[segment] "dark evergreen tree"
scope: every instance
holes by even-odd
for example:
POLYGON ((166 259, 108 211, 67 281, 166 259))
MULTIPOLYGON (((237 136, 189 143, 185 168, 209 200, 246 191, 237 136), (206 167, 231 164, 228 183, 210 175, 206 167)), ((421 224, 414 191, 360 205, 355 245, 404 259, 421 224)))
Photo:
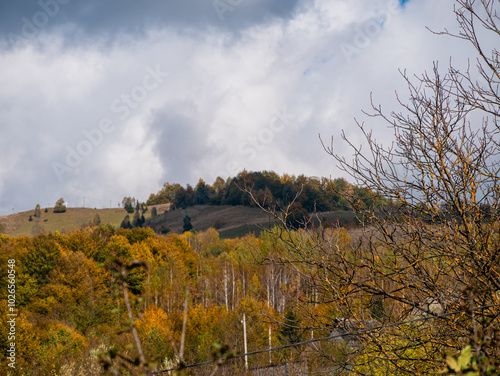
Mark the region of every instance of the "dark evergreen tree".
POLYGON ((189 231, 192 229, 193 229, 193 227, 191 223, 191 218, 187 215, 186 215, 183 220, 184 223, 183 228, 184 232, 189 231))
POLYGON ((193 201, 194 205, 204 205, 209 203, 210 201, 209 197, 210 193, 210 189, 209 188, 202 179, 200 179, 194 190, 194 194, 193 201))
POLYGON ((127 214, 124 218, 122 222, 121 223, 120 227, 126 229, 131 229, 132 227, 131 223, 130 222, 130 216, 127 214))
POLYGON ((278 337, 282 343, 286 344, 290 344, 297 343, 302 341, 302 329, 300 325, 300 322, 296 315, 292 310, 288 310, 285 314, 285 321, 282 326, 278 334, 278 337))
POLYGON ((134 214, 134 216, 132 222, 132 227, 140 227, 141 225, 141 217, 139 211, 140 210, 136 210, 134 214))

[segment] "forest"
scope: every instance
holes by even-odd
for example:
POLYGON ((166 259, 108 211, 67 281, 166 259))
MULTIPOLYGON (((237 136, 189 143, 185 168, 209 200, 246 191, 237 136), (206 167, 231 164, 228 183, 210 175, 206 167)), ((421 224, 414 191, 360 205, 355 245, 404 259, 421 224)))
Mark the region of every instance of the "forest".
MULTIPOLYGON (((292 302, 300 298, 313 299, 315 291, 301 275, 277 263, 266 263, 265 259, 276 258, 285 245, 278 242, 272 232, 257 239, 252 235, 241 239, 219 240, 218 233, 212 229, 196 234, 190 232, 161 236, 146 228, 114 230, 111 226, 100 225, 65 234, 58 233, 18 238, 1 235, 1 262, 6 266, 9 260, 15 260, 16 278, 16 366, 11 375, 102 375, 107 361, 112 362, 111 354, 118 353, 129 359, 134 359, 139 355, 130 345, 134 343, 124 297, 119 287, 120 278, 113 272, 121 266, 135 260, 145 261, 149 267, 131 269, 126 278, 134 321, 150 371, 177 367, 180 361, 173 347, 181 342, 184 312, 186 316, 183 362, 187 363, 210 361, 217 346, 227 346, 227 354, 243 353, 242 314, 246 314, 246 331, 248 352, 297 342, 306 339, 328 335, 327 320, 323 329, 306 330, 315 326, 311 319, 293 308, 292 302)), ((298 348, 253 357, 248 360, 250 369, 302 359, 304 349, 298 348)), ((7 354, 9 327, 4 319, 0 327, 0 354, 7 354)), ((7 270, 3 268, 1 283, 3 312, 7 312, 7 270)), ((314 303, 312 307, 315 313, 333 317, 337 314, 326 305, 314 303)), ((339 237, 344 246, 348 246, 351 238, 344 230, 331 232, 331 237, 339 237)), ((200 368, 192 374, 209 374, 210 368, 200 368)), ((242 362, 235 362, 230 366, 240 370, 244 369, 242 362)), ((7 369, 8 360, 3 356, 2 365, 7 369)), ((117 361, 117 368, 130 369, 117 361)), ((297 236, 307 236, 299 232, 297 236)))
POLYGON ((343 194, 347 194, 352 199, 358 200, 368 207, 381 206, 386 203, 384 197, 365 188, 352 184, 341 178, 333 179, 291 175, 287 174, 279 175, 272 171, 242 172, 225 180, 219 176, 212 185, 206 184, 201 178, 194 188, 188 184, 185 188, 177 183, 173 184, 165 183, 162 189, 155 194, 151 194, 146 203, 152 205, 171 203, 173 207, 182 208, 195 205, 233 205, 256 206, 256 201, 251 199, 249 195, 244 192, 244 187, 251 188, 259 203, 268 207, 278 206, 282 208, 293 202, 296 210, 300 210, 306 213, 331 211, 336 210, 348 210, 350 206, 343 194))

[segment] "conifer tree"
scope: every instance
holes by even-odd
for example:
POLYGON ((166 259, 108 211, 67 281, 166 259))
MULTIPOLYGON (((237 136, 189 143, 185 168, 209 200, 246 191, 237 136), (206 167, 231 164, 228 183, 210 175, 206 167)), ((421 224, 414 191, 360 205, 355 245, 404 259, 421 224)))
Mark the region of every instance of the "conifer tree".
POLYGON ((183 228, 184 232, 190 231, 193 227, 191 223, 191 218, 187 215, 186 215, 183 220, 184 223, 183 228))

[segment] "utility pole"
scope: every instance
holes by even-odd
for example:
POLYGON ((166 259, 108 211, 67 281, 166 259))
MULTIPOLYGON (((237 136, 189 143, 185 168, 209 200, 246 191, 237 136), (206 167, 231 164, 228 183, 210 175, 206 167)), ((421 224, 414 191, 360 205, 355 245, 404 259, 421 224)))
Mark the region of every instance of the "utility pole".
POLYGON ((84 209, 85 205, 85 196, 83 196, 83 206, 82 206, 84 209))
POLYGON ((243 315, 243 323, 244 341, 244 347, 245 357, 244 355, 245 361, 245 368, 248 372, 248 355, 246 355, 248 352, 247 345, 247 341, 246 322, 246 316, 244 312, 243 315))

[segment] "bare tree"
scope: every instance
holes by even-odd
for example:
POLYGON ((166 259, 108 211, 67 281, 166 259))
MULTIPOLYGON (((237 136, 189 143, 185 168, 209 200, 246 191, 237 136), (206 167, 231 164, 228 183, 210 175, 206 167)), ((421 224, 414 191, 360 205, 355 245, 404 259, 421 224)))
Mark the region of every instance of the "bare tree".
POLYGON ((462 72, 452 66, 443 74, 435 62, 432 72, 413 77, 402 74, 407 83, 410 96, 408 102, 396 97, 401 110, 388 114, 372 102, 372 111, 365 115, 385 121, 394 130, 394 141, 390 146, 379 143, 365 124, 357 121, 357 125, 364 136, 368 149, 355 145, 343 133, 342 138, 354 153, 352 161, 335 153, 332 145, 323 148, 337 160, 339 168, 374 195, 381 194, 388 200, 384 206, 368 207, 347 192, 340 192, 356 212, 363 226, 351 242, 349 235, 341 229, 319 231, 318 227, 296 232, 288 230, 283 215, 274 214, 283 224, 277 255, 265 261, 288 265, 302 280, 302 292, 293 299, 305 329, 324 333, 377 326, 409 321, 413 322, 358 334, 355 341, 344 341, 342 350, 331 344, 318 349, 320 364, 335 364, 339 371, 344 366, 361 374, 420 374, 438 370, 444 363, 442 354, 458 351, 470 343, 476 369, 483 375, 498 365, 500 338, 500 206, 500 151, 498 118, 500 114, 500 59, 494 44, 500 45, 500 2, 495 0, 457 0, 455 11, 460 32, 454 35, 447 31, 435 33, 459 38, 471 44, 477 52, 475 67, 462 72), (414 322, 428 316, 440 318, 414 322))

